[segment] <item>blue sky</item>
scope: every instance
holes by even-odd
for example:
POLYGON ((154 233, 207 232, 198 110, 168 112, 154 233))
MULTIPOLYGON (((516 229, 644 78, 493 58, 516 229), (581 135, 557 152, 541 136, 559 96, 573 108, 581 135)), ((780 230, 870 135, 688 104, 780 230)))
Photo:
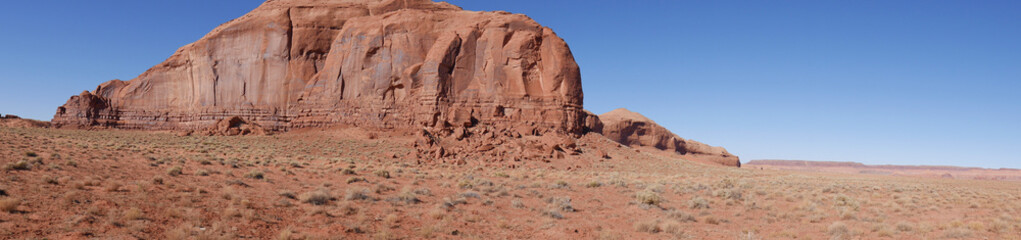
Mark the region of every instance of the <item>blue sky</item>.
MULTIPOLYGON (((874 164, 915 164, 1021 168, 1021 53, 1021 1, 605 1, 601 0, 557 1, 522 0, 508 1, 450 0, 468 10, 501 10, 526 14, 552 28, 569 43, 582 70, 587 109, 600 114, 622 106, 648 116, 681 136, 728 148, 743 159, 790 159, 852 161, 874 164)), ((179 47, 196 40, 216 26, 256 8, 260 0, 188 0, 166 1, 111 0, 84 1, 57 0, 53 1, 12 1, 0 10, 0 112, 47 120, 67 98, 111 79, 130 79, 167 58, 179 47)))

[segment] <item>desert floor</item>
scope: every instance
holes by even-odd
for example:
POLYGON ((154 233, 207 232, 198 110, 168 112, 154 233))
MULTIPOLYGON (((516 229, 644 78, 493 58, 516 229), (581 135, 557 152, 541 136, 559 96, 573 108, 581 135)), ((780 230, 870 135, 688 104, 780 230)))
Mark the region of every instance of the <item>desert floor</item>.
POLYGON ((413 151, 410 136, 372 136, 353 130, 306 130, 267 136, 223 137, 178 136, 173 134, 131 131, 95 131, 0 127, 0 239, 105 239, 423 239, 945 239, 1021 239, 1021 182, 910 178, 868 175, 824 174, 715 167, 623 147, 595 134, 578 140, 583 153, 545 162, 516 162, 497 158, 468 159, 464 165, 420 161, 406 156, 413 151), (597 149, 609 154, 604 159, 597 149))

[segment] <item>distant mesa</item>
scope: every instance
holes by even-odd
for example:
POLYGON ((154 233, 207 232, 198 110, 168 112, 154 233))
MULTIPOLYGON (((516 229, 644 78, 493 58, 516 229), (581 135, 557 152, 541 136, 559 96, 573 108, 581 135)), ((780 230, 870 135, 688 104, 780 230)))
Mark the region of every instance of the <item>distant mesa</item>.
POLYGON ((107 128, 178 131, 187 134, 218 135, 260 134, 303 128, 326 128, 344 126, 403 133, 418 136, 416 158, 455 159, 470 156, 490 156, 515 159, 561 158, 574 153, 573 139, 591 132, 608 134, 630 146, 650 146, 737 167, 739 161, 724 150, 679 138, 644 118, 624 122, 611 118, 605 133, 600 117, 584 110, 580 70, 567 44, 554 31, 519 13, 466 11, 449 3, 421 0, 269 0, 246 15, 219 26, 200 39, 177 50, 167 60, 129 81, 113 80, 71 98, 57 110, 51 123, 62 128, 107 128), (627 131, 629 123, 652 134, 627 131), (662 142, 650 141, 645 138, 664 138, 662 142))
POLYGON ((1021 181, 1021 170, 1004 168, 996 169, 991 169, 971 167, 935 166, 877 165, 870 165, 854 162, 839 162, 792 160, 753 160, 744 164, 745 167, 755 169, 784 170, 819 172, 878 175, 907 176, 935 178, 988 180, 1002 180, 1021 181))

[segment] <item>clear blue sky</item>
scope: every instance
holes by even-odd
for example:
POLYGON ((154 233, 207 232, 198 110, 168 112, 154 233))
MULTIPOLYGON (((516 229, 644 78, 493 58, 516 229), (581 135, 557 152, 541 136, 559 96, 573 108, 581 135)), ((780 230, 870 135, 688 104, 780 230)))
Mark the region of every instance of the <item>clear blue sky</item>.
MULTIPOLYGON (((684 137, 727 148, 744 159, 789 159, 855 161, 873 164, 923 164, 1021 168, 1021 8, 1021 1, 608 1, 599 0, 557 1, 523 0, 505 1, 456 0, 451 2, 470 10, 501 10, 526 14, 551 27, 569 43, 582 69, 587 108, 599 114, 622 106, 644 114, 684 137)), ((186 0, 164 1, 111 0, 8 1, 0 13, 0 112, 47 120, 68 97, 113 78, 130 79, 164 60, 176 49, 201 37, 215 26, 246 13, 262 2, 254 0, 186 0)))

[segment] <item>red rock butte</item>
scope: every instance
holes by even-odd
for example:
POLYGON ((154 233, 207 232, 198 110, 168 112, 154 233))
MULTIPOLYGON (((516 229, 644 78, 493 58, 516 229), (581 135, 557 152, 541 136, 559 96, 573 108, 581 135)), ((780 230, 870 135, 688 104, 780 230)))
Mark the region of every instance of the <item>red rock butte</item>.
POLYGON ((340 124, 387 128, 460 126, 477 124, 520 123, 562 132, 581 133, 585 116, 579 69, 566 43, 551 30, 520 14, 465 11, 453 5, 422 0, 359 1, 345 0, 277 0, 266 2, 250 13, 220 26, 196 42, 181 48, 164 62, 129 81, 114 80, 101 84, 96 90, 73 97, 56 112, 53 122, 60 126, 105 126, 130 129, 197 130, 211 126, 221 119, 238 116, 272 130, 325 126, 340 124))
MULTIPOLYGON (((103 83, 94 90, 72 97, 57 110, 52 122, 55 127, 88 128, 109 128, 197 132, 208 135, 234 135, 306 128, 345 126, 413 133, 423 138, 416 145, 420 156, 448 157, 481 149, 491 150, 505 143, 497 137, 548 136, 530 143, 522 142, 505 150, 528 156, 557 157, 574 150, 571 138, 602 130, 602 123, 597 116, 584 110, 580 71, 567 44, 550 29, 521 14, 468 11, 447 3, 427 0, 269 0, 246 15, 221 25, 196 42, 182 47, 166 60, 130 81, 113 80, 103 83)), ((691 149, 672 142, 665 149, 691 149)))

